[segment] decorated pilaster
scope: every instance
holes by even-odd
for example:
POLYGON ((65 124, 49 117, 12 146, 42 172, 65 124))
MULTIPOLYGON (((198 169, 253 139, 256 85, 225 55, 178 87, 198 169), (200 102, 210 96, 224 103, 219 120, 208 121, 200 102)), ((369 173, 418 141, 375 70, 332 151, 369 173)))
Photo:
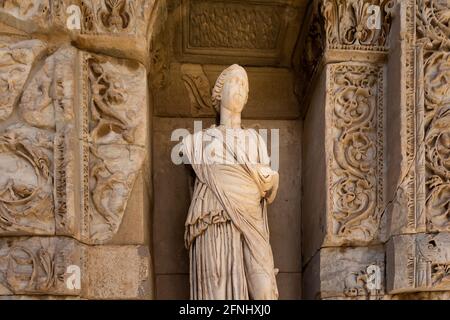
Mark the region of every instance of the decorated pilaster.
POLYGON ((149 249, 148 228, 149 209, 145 206, 148 185, 143 170, 148 160, 148 94, 147 79, 151 37, 161 2, 150 0, 129 1, 94 0, 84 1, 70 0, 3 1, 0 5, 0 175, 0 295, 14 297, 40 295, 95 299, 147 299, 152 297, 152 269, 149 249))
POLYGON ((386 194, 385 190, 386 176, 386 140, 385 133, 386 119, 387 59, 390 45, 389 36, 395 9, 395 1, 351 1, 324 0, 314 2, 310 7, 310 20, 309 29, 305 29, 301 44, 298 49, 297 69, 299 74, 298 97, 309 106, 305 114, 305 134, 308 138, 303 151, 303 198, 302 215, 303 235, 302 242, 305 280, 303 284, 304 298, 325 299, 379 299, 385 294, 384 277, 385 260, 383 244, 386 238, 386 194))
POLYGON ((392 211, 392 218, 390 232, 391 237, 387 247, 387 288, 392 293, 439 291, 450 291, 450 286, 448 281, 450 260, 448 249, 450 219, 449 218, 449 186, 448 143, 450 118, 448 114, 450 85, 449 81, 450 71, 450 42, 449 21, 450 3, 446 1, 416 0, 418 1, 402 1, 401 42, 401 99, 401 155, 403 159, 401 167, 402 179, 392 211))

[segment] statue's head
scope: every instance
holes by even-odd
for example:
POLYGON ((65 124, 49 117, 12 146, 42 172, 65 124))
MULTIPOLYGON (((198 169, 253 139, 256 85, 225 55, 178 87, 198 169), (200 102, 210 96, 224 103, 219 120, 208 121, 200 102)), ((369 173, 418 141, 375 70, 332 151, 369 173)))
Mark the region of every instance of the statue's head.
POLYGON ((212 98, 213 106, 219 114, 221 108, 225 108, 234 113, 241 113, 247 101, 249 89, 248 78, 247 74, 244 68, 236 64, 234 64, 223 71, 218 78, 212 92, 212 98))

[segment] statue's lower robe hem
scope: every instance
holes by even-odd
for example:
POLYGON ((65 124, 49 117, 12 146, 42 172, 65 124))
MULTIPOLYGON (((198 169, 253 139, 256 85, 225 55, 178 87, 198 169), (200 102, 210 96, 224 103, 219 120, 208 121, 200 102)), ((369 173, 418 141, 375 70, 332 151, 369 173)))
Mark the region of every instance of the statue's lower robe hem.
POLYGON ((241 234, 233 225, 231 221, 222 223, 212 224, 200 235, 196 237, 190 247, 191 299, 198 300, 248 300, 248 291, 245 273, 241 234))

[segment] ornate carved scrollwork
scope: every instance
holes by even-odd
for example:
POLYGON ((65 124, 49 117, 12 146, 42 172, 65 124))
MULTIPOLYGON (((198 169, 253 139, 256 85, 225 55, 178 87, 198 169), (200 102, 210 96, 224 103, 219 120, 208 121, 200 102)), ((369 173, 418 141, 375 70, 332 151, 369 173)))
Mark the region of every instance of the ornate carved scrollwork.
POLYGON ((373 50, 385 50, 388 45, 387 39, 389 34, 392 16, 392 9, 395 3, 393 0, 377 0, 373 1, 363 0, 325 0, 322 5, 322 12, 325 22, 325 30, 327 45, 329 49, 350 49, 373 50), (371 26, 371 18, 375 19, 379 18, 381 22, 379 28, 375 25, 371 26), (374 5, 379 8, 379 15, 373 13, 369 8, 374 5))
POLYGON ((6 43, 0 44, 0 120, 5 120, 12 114, 14 105, 16 104, 24 86, 36 57, 42 53, 45 47, 44 43, 38 40, 28 40, 10 44, 6 43))
POLYGON ((383 202, 383 98, 382 84, 383 74, 381 67, 364 64, 338 64, 331 67, 330 83, 331 97, 329 115, 331 128, 329 134, 332 156, 329 161, 330 187, 330 198, 329 202, 331 219, 330 224, 331 238, 337 241, 358 241, 369 242, 377 239, 380 222, 381 207, 383 202))
POLYGON ((181 66, 182 79, 188 92, 190 98, 191 104, 191 111, 192 115, 196 116, 200 116, 211 115, 215 113, 214 109, 212 105, 211 94, 211 85, 203 70, 201 65, 186 64, 181 66))
POLYGON ((83 181, 82 202, 83 219, 82 235, 88 242, 101 243, 109 240, 117 231, 121 223, 134 182, 145 158, 145 116, 145 95, 146 91, 145 72, 142 66, 121 64, 114 59, 85 53, 82 58, 84 66, 83 77, 84 88, 85 92, 81 117, 83 139, 81 148, 82 152, 83 181))
POLYGON ((426 204, 427 208, 427 224, 430 231, 438 231, 450 230, 450 164, 448 159, 450 154, 450 54, 443 52, 432 53, 426 60, 424 70, 425 112, 425 144, 426 148, 427 192, 426 204))
POLYGON ((126 29, 130 22, 130 16, 127 10, 127 0, 104 0, 105 5, 106 9, 101 11, 100 15, 102 23, 107 29, 114 30, 119 30, 126 29))
POLYGON ((96 125, 91 131, 91 135, 96 142, 109 135, 120 135, 127 143, 134 143, 134 128, 129 125, 129 120, 121 108, 114 108, 113 105, 123 105, 126 100, 126 93, 120 79, 105 71, 100 62, 95 59, 89 59, 88 63, 89 67, 89 72, 88 74, 91 92, 90 106, 90 110, 92 117, 92 122, 96 125))
POLYGON ((277 7, 253 6, 249 6, 232 3, 222 2, 212 5, 208 2, 204 1, 189 1, 189 43, 192 47, 215 48, 227 48, 250 49, 272 50, 276 48, 282 23, 281 11, 277 7))
POLYGON ((54 227, 52 181, 51 167, 53 146, 51 134, 37 129, 16 125, 8 129, 0 137, 0 167, 1 173, 0 200, 0 230, 4 232, 14 232, 18 231, 39 234, 54 234, 54 227))
POLYGON ((20 239, 16 239, 8 242, 4 241, 0 242, 0 294, 6 294, 2 291, 2 285, 9 290, 11 294, 35 294, 50 293, 74 295, 79 294, 78 290, 69 291, 65 282, 67 276, 66 271, 67 266, 74 263, 79 264, 79 252, 75 249, 73 240, 61 238, 39 238, 20 239))
POLYGON ((445 0, 417 0, 417 30, 419 35, 423 37, 421 41, 426 41, 426 49, 450 50, 450 10, 449 3, 445 0))

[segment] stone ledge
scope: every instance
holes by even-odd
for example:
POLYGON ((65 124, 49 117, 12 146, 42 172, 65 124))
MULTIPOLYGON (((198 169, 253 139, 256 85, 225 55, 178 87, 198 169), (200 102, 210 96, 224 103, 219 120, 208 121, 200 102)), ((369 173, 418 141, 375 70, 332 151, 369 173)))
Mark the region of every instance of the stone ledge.
POLYGON ((111 299, 151 299, 150 268, 150 256, 148 247, 127 245, 121 246, 87 246, 73 239, 62 237, 32 237, 28 238, 0 238, 0 296, 6 296, 17 295, 34 297, 44 295, 64 298, 111 299))

